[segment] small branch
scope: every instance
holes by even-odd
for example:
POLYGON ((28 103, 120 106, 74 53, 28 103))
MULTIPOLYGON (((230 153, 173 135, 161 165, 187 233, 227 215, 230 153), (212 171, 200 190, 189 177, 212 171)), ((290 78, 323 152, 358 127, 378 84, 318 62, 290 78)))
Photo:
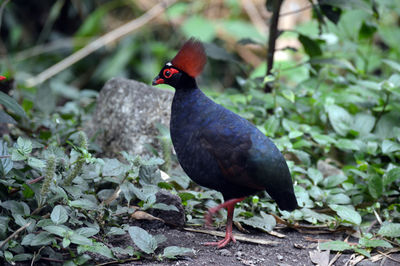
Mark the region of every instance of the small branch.
MULTIPOLYGON (((280 243, 276 241, 271 241, 266 239, 256 238, 246 236, 248 235, 240 234, 234 234, 235 238, 240 241, 253 243, 257 244, 268 245, 277 245, 280 243)), ((190 228, 183 228, 184 230, 192 232, 202 233, 220 237, 225 237, 225 233, 223 232, 216 231, 212 230, 206 230, 190 228)))
POLYGON ((291 11, 284 13, 282 13, 278 16, 282 17, 286 16, 291 15, 305 11, 313 7, 312 5, 308 5, 308 6, 303 7, 299 9, 291 11))
MULTIPOLYGON (((274 3, 273 10, 273 12, 269 29, 268 51, 267 56, 267 70, 266 74, 267 76, 271 74, 272 72, 274 60, 274 55, 275 51, 276 41, 279 35, 278 27, 279 17, 281 7, 283 0, 277 0, 272 2, 274 3)), ((267 84, 265 84, 264 92, 271 92, 272 88, 267 84)))
POLYGON ((263 35, 267 33, 268 29, 256 6, 255 6, 253 1, 246 0, 242 0, 241 2, 243 7, 252 23, 259 32, 263 35))
POLYGON ((0 249, 13 238, 17 236, 18 234, 29 226, 30 226, 32 222, 30 222, 26 224, 18 229, 3 241, 0 245, 0 249))
POLYGON ((1 157, 0 155, 0 159, 7 158, 11 158, 11 155, 2 155, 1 157))
POLYGON ((177 1, 175 0, 167 0, 158 4, 153 7, 140 17, 129 22, 111 31, 90 43, 86 46, 74 53, 64 59, 56 64, 47 69, 35 77, 26 80, 26 87, 32 87, 38 85, 64 70, 85 57, 99 49, 129 34, 145 25, 153 19, 161 15, 164 10, 171 5, 177 1))

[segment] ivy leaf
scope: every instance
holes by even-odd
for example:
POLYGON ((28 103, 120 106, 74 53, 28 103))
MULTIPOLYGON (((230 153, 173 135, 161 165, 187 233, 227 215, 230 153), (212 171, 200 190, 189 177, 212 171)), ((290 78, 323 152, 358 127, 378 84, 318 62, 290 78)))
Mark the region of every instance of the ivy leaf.
POLYGON ((180 247, 176 246, 169 246, 164 249, 163 254, 162 256, 169 259, 176 259, 177 256, 192 255, 194 254, 194 250, 189 248, 180 247))
POLYGON ((386 222, 384 223, 383 223, 379 231, 378 232, 379 235, 389 237, 400 237, 400 223, 394 223, 386 222))
POLYGON ((68 221, 68 214, 66 209, 62 205, 59 205, 55 206, 50 216, 50 217, 54 224, 59 225, 57 224, 62 224, 68 221))
POLYGON ((352 249, 352 247, 347 243, 343 241, 331 241, 327 242, 324 242, 319 244, 319 247, 322 251, 323 250, 342 251, 352 249))
POLYGON ((351 207, 349 206, 338 205, 334 204, 330 204, 329 206, 332 210, 336 211, 337 215, 343 220, 347 222, 349 222, 353 224, 360 225, 362 220, 360 214, 351 207))
POLYGON ((153 254, 157 247, 157 242, 155 238, 153 236, 143 229, 139 227, 135 226, 131 226, 128 230, 130 236, 132 240, 139 249, 148 254, 153 254))
POLYGON ((100 232, 98 228, 90 227, 83 227, 81 228, 80 228, 74 231, 78 234, 86 237, 90 237, 95 235, 100 232))

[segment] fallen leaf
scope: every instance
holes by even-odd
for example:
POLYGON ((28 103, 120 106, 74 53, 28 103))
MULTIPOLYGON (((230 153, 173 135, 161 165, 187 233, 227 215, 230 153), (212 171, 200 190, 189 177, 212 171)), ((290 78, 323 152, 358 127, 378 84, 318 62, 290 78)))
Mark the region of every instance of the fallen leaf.
POLYGON ((328 266, 329 264, 329 258, 330 252, 329 250, 321 252, 322 251, 315 250, 314 251, 310 251, 309 254, 311 261, 315 264, 321 266, 328 266))
POLYGON ((161 218, 156 217, 143 211, 138 210, 132 214, 131 217, 132 219, 141 220, 158 220, 164 222, 161 218))

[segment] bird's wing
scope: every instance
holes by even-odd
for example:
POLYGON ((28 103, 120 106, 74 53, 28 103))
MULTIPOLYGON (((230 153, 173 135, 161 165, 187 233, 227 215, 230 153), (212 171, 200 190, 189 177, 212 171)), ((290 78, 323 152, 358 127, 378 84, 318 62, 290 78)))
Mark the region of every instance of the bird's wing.
POLYGON ((241 121, 238 123, 233 124, 227 123, 214 123, 200 130, 199 132, 200 145, 213 155, 220 168, 222 174, 225 179, 237 185, 259 190, 265 189, 264 185, 259 183, 255 180, 248 168, 248 165, 250 156, 249 152, 252 146, 251 136, 242 130, 248 125, 243 126, 241 121))

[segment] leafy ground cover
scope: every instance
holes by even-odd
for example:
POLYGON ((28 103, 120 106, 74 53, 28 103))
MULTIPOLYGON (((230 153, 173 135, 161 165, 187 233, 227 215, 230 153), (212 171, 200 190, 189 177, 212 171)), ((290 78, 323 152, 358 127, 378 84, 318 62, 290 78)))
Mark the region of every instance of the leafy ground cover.
MULTIPOLYGON (((302 46, 290 52, 294 59, 275 62, 272 75, 265 77, 266 64, 239 70, 236 62, 240 59, 221 49, 221 40, 207 46, 211 61, 202 81, 206 92, 218 102, 253 122, 260 130, 273 139, 287 159, 295 184, 295 190, 300 209, 290 212, 280 211, 264 192, 248 198, 236 208, 234 220, 248 228, 274 232, 283 226, 299 231, 314 230, 332 233, 345 230, 350 237, 333 241, 319 241, 318 249, 359 254, 365 258, 374 257, 377 251, 398 252, 400 243, 400 119, 400 51, 398 47, 400 32, 398 25, 400 6, 398 1, 360 1, 324 6, 322 0, 315 8, 315 18, 283 34, 279 38, 296 38, 302 46), (224 92, 216 92, 217 82, 212 70, 222 64, 230 66, 225 69, 233 76, 224 92), (264 93, 266 83, 273 88, 271 93, 264 93)), ((196 228, 203 223, 204 211, 222 201, 220 193, 196 187, 176 166, 176 160, 166 144, 164 153, 147 158, 122 152, 123 160, 102 157, 99 148, 80 130, 93 112, 98 92, 92 88, 119 72, 150 80, 164 60, 174 53, 152 38, 149 46, 139 46, 137 38, 148 35, 149 28, 118 43, 114 53, 100 52, 105 59, 101 62, 84 62, 67 70, 51 81, 32 88, 24 85, 23 79, 39 69, 31 69, 34 62, 41 71, 53 58, 20 60, 22 23, 12 29, 13 13, 5 14, 7 29, 11 37, 6 42, 11 55, 11 65, 2 64, 0 72, 11 80, 16 77, 16 86, 9 82, 0 93, 0 122, 14 125, 1 128, 0 155, 0 258, 11 264, 38 260, 69 265, 82 265, 102 256, 103 262, 131 260, 163 261, 193 254, 193 247, 174 242, 129 218, 147 214, 150 209, 173 210, 174 206, 156 203, 155 192, 162 188, 180 196, 185 207, 187 225, 196 228), (89 83, 80 73, 86 64, 98 64, 89 83), (113 245, 110 239, 129 236, 129 246, 113 245), (121 71, 128 66, 127 58, 131 58, 137 72, 121 71), (169 179, 162 179, 160 168, 167 172, 169 179), (78 91, 79 83, 87 84, 78 91)), ((167 11, 170 16, 186 18, 179 28, 180 37, 194 35, 208 42, 219 38, 217 29, 222 27, 243 42, 254 45, 266 41, 250 23, 234 12, 229 19, 210 23, 202 13, 188 18, 190 3, 182 2, 173 6, 167 11)), ((117 0, 96 8, 76 34, 75 39, 100 33, 99 23, 101 16, 124 4, 117 0)), ((225 213, 215 219, 216 225, 224 224, 225 213)), ((51 8, 55 20, 60 8, 56 4, 51 8)), ((238 12, 239 5, 227 0, 229 7, 238 12)), ((64 53, 54 53, 56 59, 63 58, 64 53)), ((160 135, 168 135, 161 130, 160 135)))

